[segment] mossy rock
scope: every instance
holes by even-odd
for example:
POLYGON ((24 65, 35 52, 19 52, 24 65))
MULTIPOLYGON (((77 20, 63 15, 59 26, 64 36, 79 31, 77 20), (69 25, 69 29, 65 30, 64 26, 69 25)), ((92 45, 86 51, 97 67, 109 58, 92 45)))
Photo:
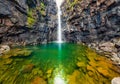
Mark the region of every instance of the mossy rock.
POLYGON ((10 65, 13 61, 13 59, 7 58, 8 59, 1 60, 0 64, 1 63, 0 65, 10 65))
POLYGON ((35 66, 34 64, 30 64, 23 66, 23 68, 22 72, 24 73, 28 73, 32 72, 32 71, 35 66))
POLYGON ((27 49, 13 49, 11 50, 7 53, 2 56, 1 57, 1 58, 5 58, 16 57, 26 57, 31 55, 32 53, 33 52, 27 49))
POLYGON ((37 77, 30 83, 33 84, 47 84, 47 83, 43 78, 37 77))
POLYGON ((82 62, 78 62, 77 65, 79 67, 86 67, 87 66, 86 63, 82 62))
POLYGON ((43 76, 43 74, 42 70, 41 70, 38 68, 34 68, 32 71, 32 75, 36 76, 35 75, 43 76))

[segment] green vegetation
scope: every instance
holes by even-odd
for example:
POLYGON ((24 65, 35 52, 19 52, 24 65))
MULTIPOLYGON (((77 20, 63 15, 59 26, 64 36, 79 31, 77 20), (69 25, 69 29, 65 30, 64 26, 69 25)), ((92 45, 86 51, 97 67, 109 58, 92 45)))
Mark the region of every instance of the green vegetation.
POLYGON ((41 1, 40 5, 33 8, 29 7, 27 11, 28 15, 27 22, 28 27, 32 27, 38 19, 39 16, 37 12, 39 12, 39 13, 41 17, 44 16, 45 16, 45 7, 46 7, 43 1, 42 3, 41 1))
POLYGON ((73 10, 75 5, 79 3, 79 2, 83 0, 76 0, 70 1, 72 0, 68 0, 65 2, 69 5, 65 5, 68 7, 65 7, 69 10, 67 11, 72 11, 73 10))
POLYGON ((33 16, 34 12, 32 11, 35 9, 31 9, 28 11, 28 15, 27 22, 29 27, 31 27, 35 22, 36 21, 34 17, 33 16))

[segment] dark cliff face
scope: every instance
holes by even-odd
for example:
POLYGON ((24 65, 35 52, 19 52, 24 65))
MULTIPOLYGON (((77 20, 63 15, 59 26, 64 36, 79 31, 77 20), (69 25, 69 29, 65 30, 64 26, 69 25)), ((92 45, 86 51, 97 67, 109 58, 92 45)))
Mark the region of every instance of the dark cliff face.
MULTIPOLYGON (((55 41, 57 37, 56 32, 57 34, 57 8, 55 3, 54 0, 4 0, 0 0, 0 43, 15 44, 19 45, 20 44, 24 45, 27 44, 33 44, 46 43, 50 41, 55 41)), ((72 42, 83 42, 89 44, 93 42, 110 41, 111 41, 115 38, 119 38, 120 36, 120 0, 65 0, 65 1, 61 7, 63 12, 62 19, 62 29, 64 36, 63 38, 67 41, 72 42)))
POLYGON ((120 38, 120 0, 76 0, 74 1, 66 0, 62 7, 63 15, 63 22, 67 24, 64 24, 64 33, 66 37, 66 40, 72 42, 80 42, 89 43, 87 44, 94 42, 98 42, 111 41, 115 38, 120 38), (69 5, 66 5, 67 4, 69 5))
POLYGON ((11 0, 0 0, 0 43, 10 44, 19 45, 34 44, 45 43, 56 39, 56 34, 55 36, 56 28, 56 19, 57 21, 56 14, 56 5, 54 1, 55 0, 11 0))

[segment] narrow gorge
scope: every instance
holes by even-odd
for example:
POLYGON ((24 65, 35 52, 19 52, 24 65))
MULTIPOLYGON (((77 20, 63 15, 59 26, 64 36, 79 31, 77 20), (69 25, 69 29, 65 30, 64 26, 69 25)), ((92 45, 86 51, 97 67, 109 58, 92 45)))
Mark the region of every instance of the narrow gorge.
POLYGON ((120 0, 0 0, 0 84, 120 84, 120 0))

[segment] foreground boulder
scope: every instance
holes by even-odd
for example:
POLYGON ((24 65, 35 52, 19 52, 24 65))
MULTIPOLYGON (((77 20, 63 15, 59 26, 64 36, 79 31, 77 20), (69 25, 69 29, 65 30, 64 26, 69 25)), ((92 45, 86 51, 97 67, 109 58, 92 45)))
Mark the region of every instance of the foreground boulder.
POLYGON ((112 79, 111 84, 120 84, 120 77, 116 77, 112 79))
POLYGON ((7 52, 10 51, 10 47, 7 45, 1 45, 0 48, 0 55, 2 55, 2 54, 7 52))

